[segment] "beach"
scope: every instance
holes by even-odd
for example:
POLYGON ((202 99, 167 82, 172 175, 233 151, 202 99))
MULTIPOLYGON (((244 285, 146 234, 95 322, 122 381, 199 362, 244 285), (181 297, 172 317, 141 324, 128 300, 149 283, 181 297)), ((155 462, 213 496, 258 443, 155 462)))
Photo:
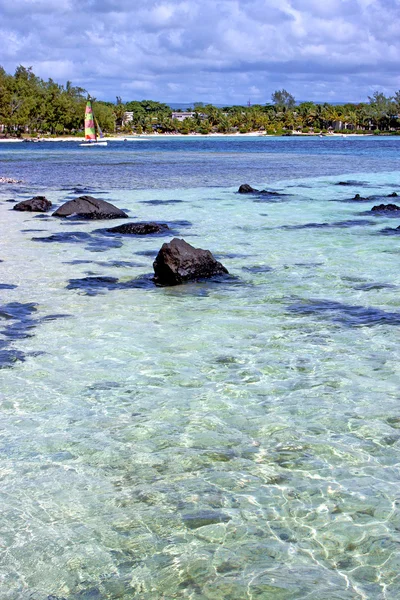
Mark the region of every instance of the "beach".
MULTIPOLYGON (((282 137, 254 131, 246 133, 214 133, 202 134, 198 133, 186 134, 176 133, 170 134, 164 133, 142 134, 119 134, 106 136, 106 141, 130 141, 159 138, 162 139, 180 138, 184 139, 197 138, 221 138, 274 137, 282 137)), ((0 143, 17 143, 29 141, 34 143, 43 142, 84 142, 84 138, 75 136, 58 136, 50 137, 45 136, 37 138, 0 138, 0 143)), ((325 137, 329 138, 342 137, 361 137, 375 135, 371 132, 353 134, 336 132, 328 134, 311 133, 291 132, 294 137, 325 137)))
POLYGON ((2 346, 0 354, 3 445, 0 536, 7 548, 0 562, 0 598, 143 600, 190 598, 194 600, 316 598, 395 600, 399 597, 398 560, 399 411, 398 406, 399 363, 398 328, 400 324, 397 217, 370 211, 377 204, 397 201, 389 195, 400 192, 399 139, 389 138, 256 137, 154 136, 141 145, 122 140, 86 153, 71 140, 49 144, 0 144, 1 175, 23 181, 0 186, 0 212, 4 238, 0 255, 2 346), (161 245, 176 236, 210 252, 229 270, 229 277, 159 288, 152 282, 153 262, 161 245), (107 233, 111 222, 57 219, 51 213, 64 202, 88 194, 119 206, 133 222, 154 221, 168 224, 170 231, 150 236, 126 236, 107 233), (54 205, 48 214, 14 212, 15 202, 44 194, 54 205), (237 194, 243 182, 267 194, 237 194))

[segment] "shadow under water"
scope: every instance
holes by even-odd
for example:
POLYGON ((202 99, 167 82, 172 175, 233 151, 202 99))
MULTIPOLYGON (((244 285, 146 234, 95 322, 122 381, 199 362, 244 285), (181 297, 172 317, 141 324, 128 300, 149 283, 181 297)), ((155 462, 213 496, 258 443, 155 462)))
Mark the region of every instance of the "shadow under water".
POLYGON ((396 312, 388 312, 378 308, 348 305, 339 302, 321 299, 312 299, 308 300, 301 300, 289 306, 288 309, 291 313, 304 316, 314 316, 325 319, 328 319, 335 323, 339 323, 348 327, 356 327, 382 325, 392 325, 396 326, 400 325, 400 313, 396 312))
POLYGON ((16 361, 24 361, 27 354, 12 347, 12 343, 16 341, 28 338, 33 336, 33 331, 38 325, 47 321, 64 318, 70 316, 66 314, 56 314, 35 318, 34 316, 37 311, 37 305, 34 303, 26 303, 12 302, 7 304, 0 306, 0 320, 6 323, 3 329, 0 330, 0 368, 11 367, 16 361))

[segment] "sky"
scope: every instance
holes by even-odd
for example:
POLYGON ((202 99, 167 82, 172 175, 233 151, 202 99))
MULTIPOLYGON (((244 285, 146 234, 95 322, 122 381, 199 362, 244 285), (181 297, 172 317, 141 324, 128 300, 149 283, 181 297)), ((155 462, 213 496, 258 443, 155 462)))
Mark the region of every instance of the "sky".
POLYGON ((18 65, 31 66, 38 76, 64 83, 68 80, 83 87, 98 99, 115 101, 115 96, 121 96, 123 101, 149 99, 171 103, 200 101, 222 104, 268 103, 274 90, 285 88, 299 100, 338 102, 366 101, 376 89, 390 95, 400 89, 400 0, 140 0, 0 0, 0 65, 12 74, 18 65))

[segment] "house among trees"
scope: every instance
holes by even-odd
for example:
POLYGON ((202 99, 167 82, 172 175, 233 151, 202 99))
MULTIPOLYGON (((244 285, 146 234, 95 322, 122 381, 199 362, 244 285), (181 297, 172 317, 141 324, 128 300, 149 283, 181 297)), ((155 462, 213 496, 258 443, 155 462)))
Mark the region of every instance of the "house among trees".
POLYGON ((189 111, 183 112, 176 111, 171 113, 171 119, 175 119, 181 122, 187 119, 191 119, 195 117, 196 113, 192 111, 189 111))
POLYGON ((128 123, 133 121, 134 117, 134 112, 132 111, 125 111, 123 117, 123 123, 124 125, 128 123))

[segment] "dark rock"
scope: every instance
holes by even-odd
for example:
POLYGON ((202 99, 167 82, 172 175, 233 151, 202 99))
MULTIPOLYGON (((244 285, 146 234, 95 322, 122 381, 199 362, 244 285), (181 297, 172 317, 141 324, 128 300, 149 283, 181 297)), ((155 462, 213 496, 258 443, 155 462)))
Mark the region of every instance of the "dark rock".
POLYGON ((128 223, 115 227, 107 229, 106 231, 112 233, 117 233, 135 235, 145 235, 159 233, 169 230, 168 225, 164 223, 144 222, 140 222, 136 223, 128 223))
POLYGON ((242 184, 239 188, 238 193, 242 194, 259 193, 259 190, 253 188, 248 184, 242 184))
POLYGON ((113 205, 103 200, 85 195, 69 201, 64 204, 52 214, 53 216, 62 217, 75 216, 81 218, 94 220, 103 219, 128 218, 127 214, 113 205))
POLYGON ((367 200, 368 198, 363 197, 358 193, 354 196, 353 200, 367 200))
POLYGON ((334 185, 345 186, 361 185, 365 185, 365 183, 361 181, 349 180, 347 181, 340 181, 335 183, 334 185))
POLYGON ((371 210, 371 212, 391 212, 400 211, 400 206, 398 206, 394 204, 390 204, 384 205, 386 204, 375 205, 371 210))
POLYGON ((392 193, 387 195, 387 197, 398 197, 398 194, 395 192, 392 193))
POLYGON ((21 211, 34 212, 45 212, 49 210, 52 205, 52 203, 43 196, 36 196, 31 199, 22 201, 16 204, 13 208, 13 210, 21 211))
POLYGON ((178 285, 191 280, 207 278, 228 273, 227 269, 212 256, 211 251, 195 248, 182 239, 174 238, 171 242, 163 244, 153 264, 155 275, 155 283, 159 285, 169 286, 178 285))

